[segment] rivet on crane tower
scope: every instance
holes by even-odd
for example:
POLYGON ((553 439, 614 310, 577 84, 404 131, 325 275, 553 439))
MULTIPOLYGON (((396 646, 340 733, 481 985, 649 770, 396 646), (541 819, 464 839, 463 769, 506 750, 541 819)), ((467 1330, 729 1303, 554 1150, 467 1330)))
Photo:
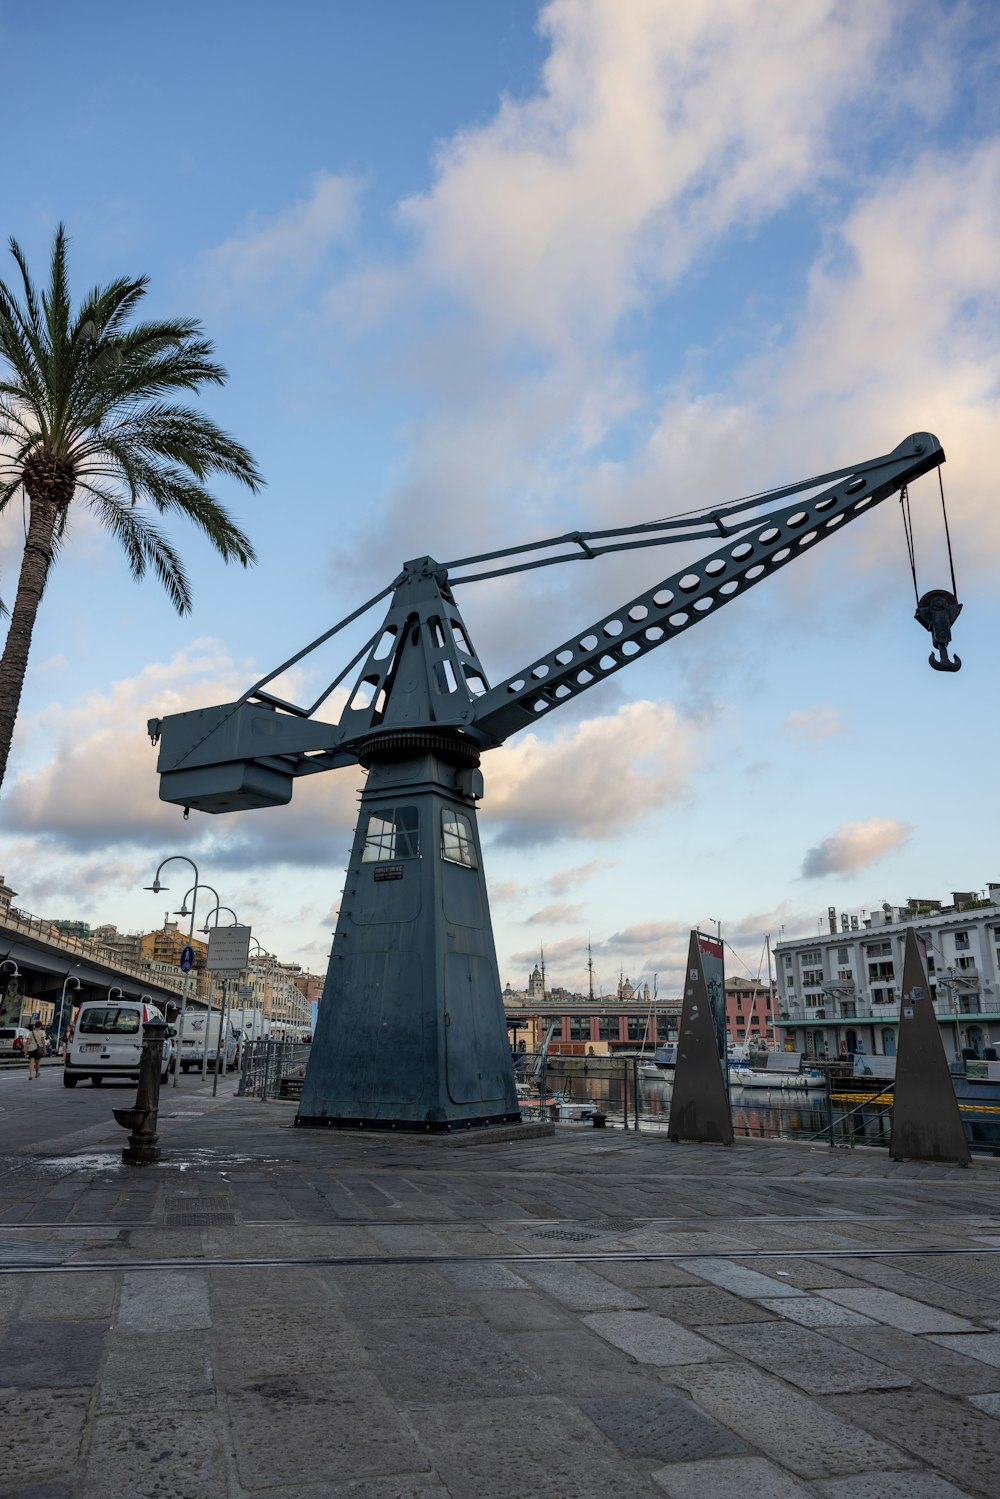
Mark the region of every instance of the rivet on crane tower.
MULTIPOLYGON (((340 911, 296 1124, 435 1132, 517 1123, 520 1117, 505 1024, 476 812, 484 793, 480 756, 654 648, 672 640, 891 495, 900 493, 914 586, 916 575, 908 485, 945 462, 936 437, 918 432, 885 456, 702 511, 633 526, 567 534, 444 563, 427 556, 407 562, 393 583, 247 690, 238 701, 148 721, 148 731, 159 752, 160 798, 185 808, 217 813, 287 804, 297 778, 359 763, 367 772, 340 911), (491 688, 455 600, 456 587, 535 568, 629 550, 700 541, 719 543, 704 559, 654 585, 491 688), (391 595, 388 611, 376 631, 309 707, 272 695, 267 685, 391 595), (314 715, 360 663, 360 670, 337 724, 323 723, 314 715)), ((918 594, 916 618, 932 633, 934 669, 957 672, 961 663, 948 655, 951 627, 961 610, 953 588, 918 594)))

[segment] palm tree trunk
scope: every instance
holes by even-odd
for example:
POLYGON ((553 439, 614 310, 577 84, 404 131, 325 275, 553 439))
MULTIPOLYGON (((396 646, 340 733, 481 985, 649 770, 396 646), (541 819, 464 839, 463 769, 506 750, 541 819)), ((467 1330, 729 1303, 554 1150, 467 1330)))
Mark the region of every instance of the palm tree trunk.
POLYGON ((0 663, 0 787, 5 777, 12 737, 19 707, 36 616, 52 560, 52 541, 58 508, 49 501, 37 499, 31 503, 29 524, 8 635, 0 663))

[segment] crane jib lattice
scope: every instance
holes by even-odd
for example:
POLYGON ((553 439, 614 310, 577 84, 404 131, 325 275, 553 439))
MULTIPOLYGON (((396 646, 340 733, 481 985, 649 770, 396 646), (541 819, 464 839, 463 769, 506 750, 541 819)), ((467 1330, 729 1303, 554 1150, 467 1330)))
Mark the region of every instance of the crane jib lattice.
MULTIPOLYGON (((230 703, 149 721, 150 735, 160 746, 161 799, 217 813, 288 802, 296 777, 361 762, 425 735, 471 761, 598 682, 680 634, 794 560, 878 503, 944 462, 944 451, 934 435, 918 432, 883 457, 712 509, 628 528, 566 534, 537 543, 440 563, 427 556, 408 563, 389 586, 230 703), (590 561, 608 553, 704 540, 718 543, 708 555, 646 590, 492 688, 455 601, 455 588, 488 578, 571 561, 590 561), (310 706, 299 706, 270 694, 269 683, 391 594, 390 606, 379 628, 310 706), (357 666, 360 672, 337 724, 324 723, 312 716, 357 666)), ((952 594, 937 590, 918 601, 917 617, 933 635, 940 669, 957 669, 946 655, 951 625, 961 607, 952 594)))

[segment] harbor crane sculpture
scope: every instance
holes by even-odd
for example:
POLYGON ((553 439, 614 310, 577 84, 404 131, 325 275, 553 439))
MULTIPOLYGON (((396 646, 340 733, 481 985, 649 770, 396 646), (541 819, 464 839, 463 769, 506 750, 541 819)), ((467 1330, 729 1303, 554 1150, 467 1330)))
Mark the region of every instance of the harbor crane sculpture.
MULTIPOLYGON (((945 461, 937 438, 918 432, 885 456, 712 509, 630 527, 578 532, 440 564, 428 556, 407 562, 392 584, 230 703, 149 721, 149 734, 159 750, 160 799, 213 814, 288 803, 297 778, 359 763, 367 772, 340 911, 296 1124, 438 1132, 519 1121, 477 823, 476 804, 483 796, 480 756, 630 663, 680 635, 892 494, 901 493, 910 538, 906 486, 945 461), (702 541, 717 543, 708 556, 651 587, 491 688, 455 601, 455 587, 524 570, 633 549, 702 541), (268 684, 391 594, 389 609, 377 631, 308 708, 269 693, 268 684), (359 663, 360 671, 336 725, 314 716, 359 663)), ((917 617, 933 635, 935 668, 956 671, 961 663, 947 654, 951 627, 961 607, 952 592, 938 589, 918 600, 917 617)))

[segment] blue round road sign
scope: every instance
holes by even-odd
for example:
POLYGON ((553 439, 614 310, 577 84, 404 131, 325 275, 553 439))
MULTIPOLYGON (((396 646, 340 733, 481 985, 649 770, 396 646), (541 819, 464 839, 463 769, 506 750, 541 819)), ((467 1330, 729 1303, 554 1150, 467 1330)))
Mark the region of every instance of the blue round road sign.
POLYGON ((188 973, 194 966, 195 955, 192 947, 188 945, 183 948, 180 956, 179 965, 183 973, 188 973))

